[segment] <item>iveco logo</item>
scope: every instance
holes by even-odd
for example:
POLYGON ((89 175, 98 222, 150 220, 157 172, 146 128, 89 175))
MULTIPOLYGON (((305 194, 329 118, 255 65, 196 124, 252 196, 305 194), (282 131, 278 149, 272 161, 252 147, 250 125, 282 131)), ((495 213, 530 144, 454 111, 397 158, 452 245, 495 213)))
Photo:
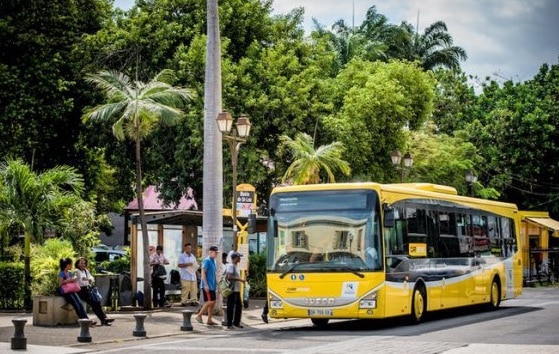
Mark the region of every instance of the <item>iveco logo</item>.
POLYGON ((335 298, 328 298, 325 297, 321 298, 305 298, 305 305, 314 306, 318 306, 322 305, 322 306, 326 305, 331 306, 335 304, 335 298))

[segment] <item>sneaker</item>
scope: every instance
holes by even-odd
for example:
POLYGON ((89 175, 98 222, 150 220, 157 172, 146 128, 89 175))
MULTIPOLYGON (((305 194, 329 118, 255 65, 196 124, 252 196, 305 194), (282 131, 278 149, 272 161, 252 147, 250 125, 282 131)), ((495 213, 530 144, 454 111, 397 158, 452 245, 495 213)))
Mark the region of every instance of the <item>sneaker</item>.
POLYGON ((262 314, 261 317, 263 321, 263 322, 267 324, 268 323, 268 319, 267 315, 262 314))

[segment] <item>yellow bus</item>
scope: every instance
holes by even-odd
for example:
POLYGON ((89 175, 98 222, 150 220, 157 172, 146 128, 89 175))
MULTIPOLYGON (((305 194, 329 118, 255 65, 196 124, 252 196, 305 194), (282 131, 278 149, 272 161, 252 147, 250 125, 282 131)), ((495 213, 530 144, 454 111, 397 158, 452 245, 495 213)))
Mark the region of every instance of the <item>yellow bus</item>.
POLYGON ((460 196, 453 187, 425 183, 407 184, 341 183, 277 187, 270 195, 267 240, 267 277, 269 314, 273 318, 310 318, 314 325, 323 326, 331 319, 379 319, 406 315, 414 322, 420 322, 427 312, 485 303, 490 308, 497 308, 501 301, 518 296, 522 290, 522 264, 520 250, 520 222, 517 207, 512 204, 460 196))

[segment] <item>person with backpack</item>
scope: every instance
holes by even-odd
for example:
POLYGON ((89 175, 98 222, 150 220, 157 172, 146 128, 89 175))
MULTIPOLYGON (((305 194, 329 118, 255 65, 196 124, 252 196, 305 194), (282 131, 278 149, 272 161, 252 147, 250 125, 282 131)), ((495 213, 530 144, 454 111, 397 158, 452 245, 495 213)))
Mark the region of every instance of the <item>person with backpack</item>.
POLYGON ((155 307, 159 306, 161 308, 165 307, 165 286, 164 281, 166 278, 167 271, 166 273, 165 265, 169 265, 169 261, 163 253, 163 246, 159 245, 156 247, 156 251, 150 258, 150 265, 152 266, 152 270, 153 306, 155 307))
POLYGON ((184 252, 179 256, 178 265, 180 272, 181 294, 181 305, 185 306, 189 305, 194 306, 198 306, 198 301, 197 272, 199 265, 195 256, 192 252, 192 246, 189 242, 184 245, 184 252))
POLYGON ((232 330, 236 328, 240 329, 244 328, 241 322, 242 310, 242 306, 240 290, 240 282, 246 283, 246 280, 240 277, 240 272, 238 268, 238 264, 242 255, 236 251, 231 254, 231 263, 228 263, 225 270, 227 278, 232 285, 232 291, 227 298, 227 329, 232 330))

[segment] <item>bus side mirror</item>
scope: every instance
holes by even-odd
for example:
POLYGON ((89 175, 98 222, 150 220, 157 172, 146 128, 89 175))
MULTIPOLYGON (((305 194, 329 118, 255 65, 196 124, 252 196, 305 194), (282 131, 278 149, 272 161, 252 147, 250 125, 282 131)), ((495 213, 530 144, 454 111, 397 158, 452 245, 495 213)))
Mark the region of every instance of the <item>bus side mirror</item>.
POLYGON ((395 223, 395 217, 394 208, 391 207, 387 205, 384 205, 383 209, 384 213, 384 224, 383 224, 385 228, 390 228, 394 227, 395 223))
POLYGON ((247 232, 250 234, 252 234, 256 232, 256 214, 251 213, 251 214, 248 215, 248 221, 247 232))

